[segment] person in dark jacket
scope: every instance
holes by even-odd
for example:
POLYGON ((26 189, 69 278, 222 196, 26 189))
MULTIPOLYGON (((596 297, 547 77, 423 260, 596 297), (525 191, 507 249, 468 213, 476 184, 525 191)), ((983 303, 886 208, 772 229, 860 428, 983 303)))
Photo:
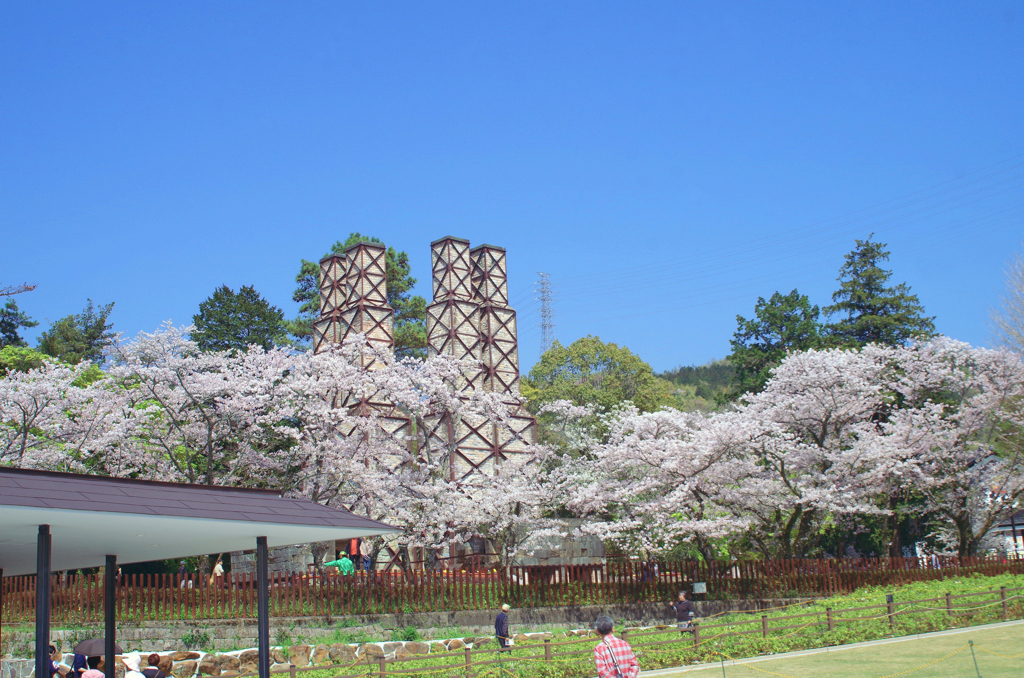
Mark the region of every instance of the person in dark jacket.
POLYGON ((696 617, 696 610, 692 602, 688 599, 688 595, 686 591, 679 591, 678 601, 670 604, 675 611, 677 622, 677 626, 680 630, 681 634, 689 633, 693 633, 691 626, 693 618, 696 617))
POLYGON ((55 655, 59 657, 56 646, 51 644, 48 648, 49 652, 49 676, 52 678, 56 675, 61 677, 60 665, 54 658, 55 655))
POLYGON ((511 637, 510 634, 508 613, 511 609, 509 605, 503 604, 500 611, 495 620, 495 631, 497 640, 499 647, 499 651, 506 652, 511 652, 510 641, 511 637))
POLYGON ((82 675, 89 669, 87 657, 81 654, 75 653, 73 659, 71 670, 67 673, 66 678, 82 678, 82 675))

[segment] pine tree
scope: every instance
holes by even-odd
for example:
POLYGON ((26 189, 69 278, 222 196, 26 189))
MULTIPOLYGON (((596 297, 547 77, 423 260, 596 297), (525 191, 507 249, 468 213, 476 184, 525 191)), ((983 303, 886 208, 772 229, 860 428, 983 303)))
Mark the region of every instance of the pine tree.
POLYGON ((113 302, 98 308, 90 298, 87 306, 81 314, 70 315, 57 321, 39 337, 38 348, 40 352, 73 365, 86 360, 99 364, 104 361, 104 349, 114 342, 113 324, 107 322, 114 306, 113 302))
POLYGON ((38 322, 33 320, 26 314, 20 311, 14 299, 8 299, 5 305, 0 311, 0 348, 9 346, 24 347, 28 345, 17 331, 21 328, 29 328, 37 326, 38 322))
POLYGON ((285 342, 285 326, 283 312, 263 298, 252 286, 243 286, 237 294, 226 286, 220 286, 208 299, 201 303, 199 313, 192 317, 195 328, 192 337, 202 351, 244 350, 253 344, 269 349, 285 342))
MULTIPOLYGON (((410 275, 411 270, 407 253, 388 246, 386 254, 387 294, 388 302, 394 310, 394 348, 396 357, 425 357, 427 344, 425 324, 426 312, 426 301, 423 297, 409 295, 417 280, 410 275)), ((319 317, 319 264, 303 259, 296 280, 298 285, 292 297, 300 306, 298 317, 287 322, 288 333, 295 339, 295 343, 308 348, 311 342, 313 322, 319 317)), ((378 238, 364 236, 357 232, 352 234, 343 242, 335 242, 328 254, 343 254, 348 247, 363 242, 383 244, 378 238)))
POLYGON ((826 331, 840 345, 857 347, 872 343, 895 346, 906 345, 911 339, 931 337, 935 334, 934 317, 925 317, 923 306, 905 283, 894 286, 887 286, 893 272, 880 267, 889 257, 885 243, 872 242, 870 236, 866 241, 857 240, 855 249, 846 256, 839 276, 840 288, 832 296, 833 304, 822 310, 827 316, 840 316, 826 327, 826 331))
POLYGON ((755 318, 750 320, 737 316, 738 327, 730 343, 733 349, 729 359, 736 371, 734 377, 735 395, 749 392, 756 393, 763 390, 770 376, 771 370, 781 363, 789 352, 822 347, 823 341, 819 319, 819 306, 811 305, 807 296, 794 289, 785 296, 776 291, 768 301, 760 296, 755 306, 755 318))

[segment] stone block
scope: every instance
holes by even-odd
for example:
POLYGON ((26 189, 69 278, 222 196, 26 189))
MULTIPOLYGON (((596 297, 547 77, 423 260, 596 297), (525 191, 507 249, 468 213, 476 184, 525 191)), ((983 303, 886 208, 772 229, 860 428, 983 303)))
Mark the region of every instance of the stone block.
POLYGON ((355 662, 356 658, 356 654, 353 648, 346 644, 340 643, 329 645, 329 657, 331 662, 337 664, 347 664, 355 662))
POLYGON ((247 649, 240 653, 238 657, 239 661, 239 669, 240 673, 252 673, 258 671, 258 650, 254 649, 247 649))
POLYGON ((238 674, 240 666, 240 661, 239 657, 231 655, 220 655, 219 663, 222 676, 227 670, 238 674))
POLYGON ((191 678, 196 672, 198 664, 197 660, 184 660, 182 661, 177 661, 173 664, 172 675, 176 678, 191 678))
POLYGON ((158 664, 158 669, 164 673, 167 674, 171 673, 171 669, 173 665, 173 656, 169 654, 161 655, 160 661, 158 664))
POLYGON ((220 667, 219 656, 212 653, 206 653, 201 659, 199 663, 198 670, 200 675, 215 676, 219 676, 221 671, 220 667))
POLYGON ((287 656, 285 655, 285 651, 281 648, 271 648, 270 653, 270 657, 272 662, 280 664, 288 664, 290 663, 287 656))
POLYGON ((320 665, 329 663, 330 659, 329 653, 330 649, 328 645, 322 643, 315 645, 311 658, 311 663, 318 665, 320 665))
POLYGON ((290 663, 300 667, 304 667, 309 665, 310 656, 312 648, 306 644, 300 644, 298 645, 294 645, 288 648, 288 655, 290 663))
POLYGON ((200 657, 200 653, 191 651, 176 651, 172 656, 172 661, 179 662, 189 660, 198 660, 200 657))
POLYGON ((430 651, 430 646, 428 643, 415 641, 410 641, 405 644, 404 648, 412 655, 427 655, 430 651))
POLYGON ((447 649, 449 651, 453 651, 461 649, 466 645, 461 639, 453 639, 448 642, 447 649))

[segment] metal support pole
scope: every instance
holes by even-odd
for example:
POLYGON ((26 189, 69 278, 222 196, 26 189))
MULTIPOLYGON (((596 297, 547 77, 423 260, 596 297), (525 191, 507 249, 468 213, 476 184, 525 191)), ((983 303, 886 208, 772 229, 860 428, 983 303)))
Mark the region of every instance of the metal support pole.
POLYGON ((51 610, 51 537, 49 525, 40 525, 38 529, 37 546, 36 612, 35 647, 35 676, 42 678, 50 678, 51 657, 49 651, 50 616, 51 610))
POLYGON ((114 678, 115 674, 116 610, 117 560, 116 555, 107 555, 105 562, 104 585, 104 671, 106 678, 114 678))
POLYGON ((265 536, 257 537, 257 575, 258 597, 257 605, 258 609, 258 669, 260 678, 270 678, 269 614, 268 603, 269 589, 267 540, 265 536))

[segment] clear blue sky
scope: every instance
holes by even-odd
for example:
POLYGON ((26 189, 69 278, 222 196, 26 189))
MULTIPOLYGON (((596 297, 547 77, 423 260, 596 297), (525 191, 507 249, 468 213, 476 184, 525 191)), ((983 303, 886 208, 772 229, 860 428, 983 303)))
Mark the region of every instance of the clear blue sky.
POLYGON ((409 252, 421 294, 429 297, 429 241, 448 234, 507 247, 524 373, 538 357, 537 305, 530 290, 538 271, 549 272, 556 291, 556 336, 565 343, 589 333, 628 346, 659 370, 726 356, 737 313, 750 316, 757 297, 795 288, 826 305, 844 254, 871 232, 891 247, 895 282, 909 282, 944 334, 986 345, 988 309, 999 301, 1003 269, 1024 238, 1024 2, 970 3, 595 3, 228 3, 4 3, 0 11, 0 285, 32 281, 39 288, 16 299, 42 325, 95 302, 115 301, 115 327, 127 334, 154 330, 164 319, 185 325, 216 286, 250 284, 292 317, 291 295, 300 258, 316 259, 354 230, 409 252))

